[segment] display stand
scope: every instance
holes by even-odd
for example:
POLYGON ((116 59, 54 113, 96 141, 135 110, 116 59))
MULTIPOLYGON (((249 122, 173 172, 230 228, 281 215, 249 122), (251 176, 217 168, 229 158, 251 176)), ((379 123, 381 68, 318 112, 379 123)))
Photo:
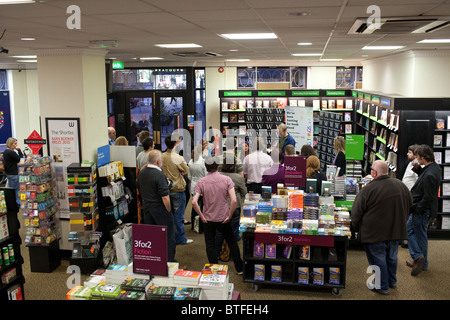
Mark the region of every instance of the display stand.
POLYGON ((60 237, 57 202, 54 190, 54 172, 51 165, 52 159, 48 157, 32 156, 27 158, 22 159, 18 165, 20 189, 19 195, 20 199, 20 207, 26 229, 25 234, 25 242, 29 249, 31 272, 43 272, 50 273, 62 263, 59 251, 59 239, 60 237))
POLYGON ((73 242, 72 254, 69 260, 70 265, 76 265, 80 268, 81 272, 87 274, 91 273, 101 265, 102 257, 99 248, 99 242, 101 234, 96 231, 98 227, 99 219, 97 200, 97 193, 96 186, 97 178, 96 165, 92 163, 73 163, 67 167, 69 205, 70 209, 70 228, 69 241, 73 242))
POLYGON ((341 289, 345 289, 346 267, 346 263, 348 240, 347 236, 326 236, 287 234, 256 234, 251 230, 247 230, 243 235, 244 265, 244 282, 251 283, 254 291, 258 290, 261 285, 283 285, 301 287, 319 288, 330 289, 334 295, 341 295, 341 289), (267 252, 267 245, 276 245, 276 252, 273 258, 268 258, 266 252, 264 257, 255 257, 255 242, 264 243, 267 252), (274 266, 281 266, 281 277, 274 281, 272 270, 274 266), (308 260, 301 258, 303 249, 307 243, 310 251, 308 260), (290 256, 286 257, 284 251, 287 245, 292 246, 290 256), (322 270, 322 274, 313 275, 314 271, 322 270), (335 274, 332 270, 336 270, 339 269, 339 273, 335 274), (303 243, 296 246, 295 243, 303 243), (258 275, 258 269, 262 271, 258 275))
POLYGON ((0 254, 0 300, 22 300, 25 298, 24 287, 25 280, 23 273, 22 266, 24 262, 21 253, 21 245, 22 241, 19 234, 20 224, 17 217, 18 209, 15 194, 15 190, 11 188, 0 188, 0 250, 3 250, 0 254))

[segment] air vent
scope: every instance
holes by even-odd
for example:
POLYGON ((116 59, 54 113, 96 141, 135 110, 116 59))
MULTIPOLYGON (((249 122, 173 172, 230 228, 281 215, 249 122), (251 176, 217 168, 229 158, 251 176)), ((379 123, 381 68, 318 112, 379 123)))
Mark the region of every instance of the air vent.
POLYGON ((118 47, 118 41, 116 40, 89 40, 89 48, 105 48, 114 47, 118 47))
POLYGON ((173 53, 173 55, 183 57, 213 57, 222 56, 222 55, 217 53, 211 52, 175 52, 177 53, 173 53))
POLYGON ((450 17, 418 16, 420 17, 401 17, 381 18, 379 28, 375 29, 369 28, 367 22, 368 18, 358 18, 350 29, 348 34, 399 34, 422 33, 429 33, 444 28, 450 24, 450 17))

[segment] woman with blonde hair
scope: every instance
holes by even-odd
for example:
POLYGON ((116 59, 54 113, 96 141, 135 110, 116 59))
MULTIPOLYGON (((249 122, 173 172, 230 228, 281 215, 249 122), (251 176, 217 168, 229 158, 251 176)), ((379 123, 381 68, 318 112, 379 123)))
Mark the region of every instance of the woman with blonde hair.
POLYGON ((19 192, 20 188, 19 179, 18 169, 17 165, 24 156, 19 146, 18 147, 17 139, 9 137, 6 142, 7 149, 3 153, 3 159, 5 168, 5 172, 7 179, 6 187, 15 189, 16 197, 16 203, 20 206, 19 196, 19 192))
POLYGON ((115 142, 114 145, 122 145, 126 146, 128 145, 128 141, 124 136, 120 136, 118 137, 117 137, 115 142))
POLYGON ((339 172, 337 176, 342 176, 346 174, 346 170, 345 149, 345 138, 342 136, 336 136, 334 139, 334 145, 335 157, 333 161, 333 165, 336 165, 336 167, 340 168, 339 172))
POLYGON ((312 155, 307 158, 306 163, 306 175, 307 179, 316 179, 317 183, 317 189, 316 193, 322 194, 321 193, 321 191, 322 181, 327 180, 325 173, 321 172, 320 167, 320 161, 318 157, 313 155, 312 155))

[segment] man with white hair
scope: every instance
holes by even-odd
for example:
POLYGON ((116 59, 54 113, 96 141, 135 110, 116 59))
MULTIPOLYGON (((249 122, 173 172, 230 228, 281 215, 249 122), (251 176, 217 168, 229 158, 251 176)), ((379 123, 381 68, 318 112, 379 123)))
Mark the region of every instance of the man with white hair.
POLYGON ((382 294, 388 294, 391 287, 395 288, 397 281, 396 275, 397 269, 397 262, 398 246, 399 240, 407 239, 408 235, 406 225, 412 204, 412 197, 411 193, 404 183, 397 179, 389 177, 388 172, 388 163, 377 159, 371 166, 371 175, 374 179, 364 187, 359 193, 356 198, 351 211, 352 219, 352 226, 354 230, 359 232, 361 242, 364 246, 369 264, 378 267, 380 272, 378 273, 380 282, 378 289, 375 285, 375 291, 382 294))
POLYGON ((108 137, 109 145, 114 145, 116 138, 116 132, 114 128, 112 127, 108 127, 108 137))

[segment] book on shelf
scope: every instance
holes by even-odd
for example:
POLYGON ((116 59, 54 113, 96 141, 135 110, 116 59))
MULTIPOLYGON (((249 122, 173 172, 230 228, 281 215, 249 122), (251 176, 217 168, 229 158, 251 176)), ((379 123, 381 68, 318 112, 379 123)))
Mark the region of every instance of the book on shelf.
POLYGON ((229 110, 237 110, 238 106, 237 101, 233 101, 235 100, 231 101, 229 106, 229 110))
POLYGON ((265 247, 265 258, 271 259, 275 259, 276 257, 276 244, 271 244, 267 243, 265 247))
POLYGON ((339 109, 343 109, 344 107, 344 100, 340 99, 339 98, 336 102, 336 108, 339 109))
POLYGON ((244 113, 240 113, 239 115, 238 113, 238 122, 245 122, 245 115, 244 113))
POLYGON ((229 122, 238 122, 238 118, 237 114, 230 114, 229 118, 229 122))
POLYGON ((336 267, 330 267, 329 270, 329 284, 334 284, 339 285, 340 283, 340 268, 336 267))
POLYGON ((310 252, 311 247, 308 245, 303 245, 299 246, 299 259, 304 260, 310 260, 310 252))
POLYGON ((305 107, 306 105, 306 101, 302 99, 303 100, 298 100, 298 106, 301 107, 305 107))
POLYGON ((84 286, 77 285, 79 286, 75 286, 66 293, 66 300, 91 300, 92 296, 92 292, 93 288, 84 286))
POLYGON ((434 141, 433 145, 436 146, 442 146, 443 136, 441 135, 434 135, 434 141))
POLYGON ((445 120, 443 119, 436 119, 436 129, 440 130, 445 129, 445 120))
POLYGON ((271 281, 274 282, 281 282, 282 280, 282 266, 280 265, 272 265, 271 268, 271 281))
POLYGON ((249 109, 249 108, 253 108, 254 106, 254 101, 252 100, 248 100, 246 101, 247 105, 246 108, 249 109))
POLYGON ((112 283, 103 282, 92 288, 91 295, 93 300, 113 300, 119 295, 121 291, 121 287, 120 284, 116 284, 112 283))
POLYGON ((289 105, 292 106, 298 106, 297 100, 295 99, 290 99, 289 101, 289 105))
POLYGON ((254 280, 263 281, 265 280, 265 265, 263 264, 255 264, 254 267, 254 280))
POLYGON ((201 275, 201 272, 197 271, 183 270, 178 270, 174 275, 174 282, 177 286, 188 285, 198 285, 199 279, 201 275))
POLYGON ((300 284, 309 284, 309 268, 307 267, 298 267, 298 281, 296 281, 300 284))
POLYGON ((283 257, 287 259, 290 259, 292 253, 293 247, 292 245, 285 245, 285 246, 283 250, 283 257))
POLYGON ((208 263, 207 265, 206 263, 202 269, 202 274, 215 274, 226 275, 228 272, 228 265, 216 264, 210 264, 208 263))
POLYGON ((350 124, 345 124, 345 134, 352 134, 352 125, 350 124))
POLYGON ((334 99, 330 99, 329 101, 328 99, 328 108, 331 109, 335 109, 336 107, 336 101, 334 99))
POLYGON ((352 109, 353 107, 353 101, 351 99, 347 99, 345 102, 345 108, 348 109, 352 109))
POLYGON ((322 109, 327 109, 328 107, 328 101, 324 99, 323 98, 321 105, 322 109))
POLYGON ((181 287, 177 287, 175 292, 174 295, 174 300, 199 300, 202 290, 201 288, 181 287))
POLYGON ((269 108, 270 106, 270 100, 263 100, 262 106, 264 107, 262 108, 269 108))
POLYGON ((221 107, 222 111, 224 111, 228 110, 228 102, 224 101, 225 102, 221 102, 221 107))
POLYGON ((146 293, 141 291, 136 291, 122 290, 116 298, 115 300, 146 300, 146 293))
POLYGON ((324 283, 324 269, 322 268, 313 268, 313 272, 312 274, 313 280, 313 284, 318 285, 323 285, 324 283))
POLYGON ((208 288, 227 288, 229 275, 225 274, 216 274, 211 273, 207 274, 202 274, 200 277, 199 282, 199 286, 203 288, 203 287, 208 288))
POLYGON ((287 105, 287 98, 277 98, 277 107, 281 109, 285 109, 285 108, 287 105))
POLYGON ((247 106, 246 100, 239 100, 238 109, 239 110, 246 110, 246 106, 247 106))
POLYGON ((352 121, 351 112, 345 112, 344 115, 344 121, 352 121))
POLYGON ((254 245, 254 257, 260 258, 264 257, 264 243, 255 242, 254 245))
POLYGON ((151 286, 147 292, 147 300, 174 300, 175 290, 176 292, 176 287, 174 286, 151 286))
POLYGON ((226 122, 225 123, 229 121, 228 114, 222 114, 222 122, 226 122))
POLYGON ((150 280, 148 279, 136 279, 128 278, 123 281, 121 285, 121 289, 127 291, 137 291, 146 292, 150 286, 150 280))
POLYGON ((258 108, 262 108, 263 106, 263 101, 261 100, 256 100, 255 103, 255 107, 258 108))

